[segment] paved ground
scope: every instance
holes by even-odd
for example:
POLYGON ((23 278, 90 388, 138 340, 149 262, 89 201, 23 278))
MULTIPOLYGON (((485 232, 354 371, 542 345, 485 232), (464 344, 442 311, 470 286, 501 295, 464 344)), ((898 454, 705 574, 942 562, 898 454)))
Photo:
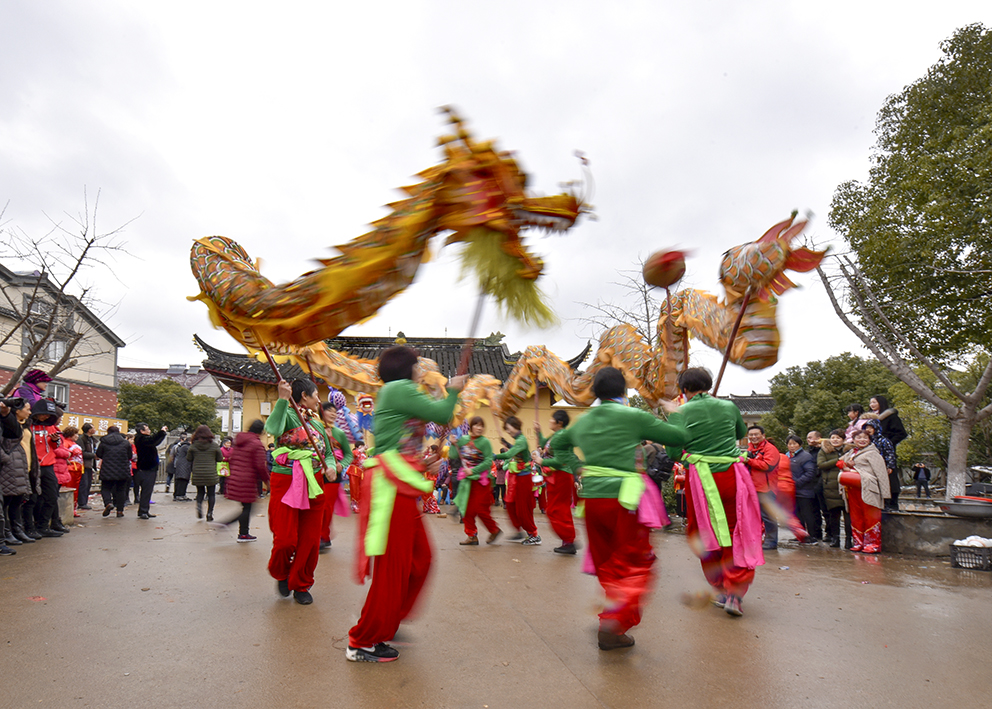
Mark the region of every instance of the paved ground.
MULTIPOLYGON (((354 519, 338 520, 334 549, 320 557, 312 607, 277 598, 265 569, 270 539, 262 507, 252 521, 256 544, 235 544, 235 531, 212 531, 194 518, 192 503, 177 503, 157 492, 156 520, 139 521, 132 506, 123 520, 89 511, 68 536, 19 547, 17 556, 0 558, 0 706, 5 707, 436 707, 902 707, 988 706, 992 678, 989 641, 992 629, 992 574, 951 569, 948 562, 854 555, 837 550, 785 548, 772 552, 745 601, 745 616, 737 620, 712 607, 695 608, 684 600, 705 588, 699 568, 680 534, 655 534, 660 576, 632 650, 603 653, 594 645, 599 585, 579 571, 580 559, 554 555, 550 527, 540 518, 544 546, 528 548, 509 543, 471 548, 458 547, 462 529, 449 518, 426 520, 436 548, 433 579, 420 617, 402 629, 400 661, 378 665, 347 663, 343 651, 347 630, 356 618, 366 591, 350 581, 354 519)), ((223 502, 222 515, 238 506, 223 502)))

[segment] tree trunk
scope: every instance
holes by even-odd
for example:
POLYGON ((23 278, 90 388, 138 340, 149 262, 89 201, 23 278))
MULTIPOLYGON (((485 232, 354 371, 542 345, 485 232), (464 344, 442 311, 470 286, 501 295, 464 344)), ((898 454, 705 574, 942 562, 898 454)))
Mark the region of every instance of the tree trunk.
POLYGON ((975 414, 973 410, 964 410, 962 414, 951 419, 951 431, 948 456, 947 473, 946 499, 950 500, 955 496, 964 495, 968 469, 967 462, 970 438, 975 422, 975 414))

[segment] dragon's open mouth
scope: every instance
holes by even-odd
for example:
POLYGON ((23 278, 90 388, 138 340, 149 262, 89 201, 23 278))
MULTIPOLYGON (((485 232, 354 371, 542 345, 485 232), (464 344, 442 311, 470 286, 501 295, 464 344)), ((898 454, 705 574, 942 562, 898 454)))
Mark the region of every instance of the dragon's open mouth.
POLYGON ((535 213, 524 210, 515 210, 514 215, 521 224, 527 227, 544 229, 551 232, 563 232, 570 228, 575 222, 575 218, 535 213))

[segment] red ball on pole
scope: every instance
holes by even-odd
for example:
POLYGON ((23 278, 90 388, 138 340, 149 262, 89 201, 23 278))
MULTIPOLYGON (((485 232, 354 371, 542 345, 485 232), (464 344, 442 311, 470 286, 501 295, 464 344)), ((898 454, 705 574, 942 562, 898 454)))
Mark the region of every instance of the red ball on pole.
POLYGON ((664 288, 668 288, 675 284, 684 276, 686 268, 685 260, 686 252, 675 250, 669 251, 658 251, 647 258, 643 266, 643 278, 648 285, 664 288))

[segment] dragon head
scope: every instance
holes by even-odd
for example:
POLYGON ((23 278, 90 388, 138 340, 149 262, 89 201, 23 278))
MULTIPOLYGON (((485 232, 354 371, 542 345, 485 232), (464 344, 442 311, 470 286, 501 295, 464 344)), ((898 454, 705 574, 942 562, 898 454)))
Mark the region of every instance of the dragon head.
POLYGON ((565 193, 546 197, 528 196, 526 192, 528 176, 518 165, 512 153, 497 150, 490 141, 477 143, 453 109, 445 106, 444 110, 455 129, 453 134, 440 137, 439 142, 445 153, 444 162, 421 173, 426 182, 435 185, 434 207, 439 229, 452 231, 445 243, 470 242, 487 232, 497 237, 503 252, 519 262, 517 276, 533 281, 541 274, 543 265, 539 259, 531 255, 522 243, 521 235, 527 228, 538 228, 553 232, 564 232, 575 224, 579 215, 591 210, 572 184, 565 193))
POLYGON ((720 279, 725 289, 727 304, 737 303, 748 291, 764 303, 776 296, 796 286, 785 274, 786 270, 805 272, 815 269, 828 251, 813 251, 804 247, 792 248, 791 241, 801 233, 807 224, 806 219, 795 223, 796 211, 789 218, 775 225, 756 241, 735 247, 725 253, 720 268, 720 279))

